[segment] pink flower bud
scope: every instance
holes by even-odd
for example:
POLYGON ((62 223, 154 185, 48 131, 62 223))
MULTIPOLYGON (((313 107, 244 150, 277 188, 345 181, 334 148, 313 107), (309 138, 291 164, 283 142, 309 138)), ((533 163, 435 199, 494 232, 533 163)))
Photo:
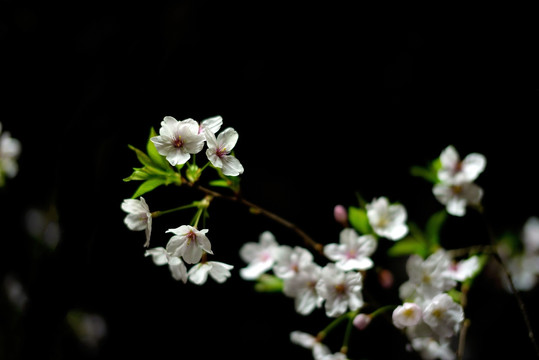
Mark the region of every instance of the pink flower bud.
POLYGON ((394 278, 392 272, 386 269, 383 269, 378 272, 378 279, 380 284, 383 288, 387 289, 391 288, 394 282, 394 278))
POLYGON ((364 330, 370 323, 372 318, 371 316, 366 314, 360 313, 355 317, 353 321, 353 325, 358 329, 360 330, 364 330))
POLYGON ((334 209, 334 217, 337 222, 346 227, 348 224, 348 217, 346 209, 341 205, 336 205, 334 209))

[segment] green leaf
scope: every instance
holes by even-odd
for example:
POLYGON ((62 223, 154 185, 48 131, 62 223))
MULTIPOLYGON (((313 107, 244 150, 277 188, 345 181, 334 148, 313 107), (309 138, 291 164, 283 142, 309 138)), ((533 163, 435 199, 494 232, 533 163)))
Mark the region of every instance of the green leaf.
POLYGON ((123 181, 127 182, 131 181, 135 181, 146 180, 150 177, 150 174, 142 169, 138 168, 134 168, 134 172, 128 177, 123 179, 123 181))
POLYGON ((166 178, 160 178, 151 178, 143 182, 138 188, 132 197, 132 198, 136 198, 148 192, 153 190, 159 186, 165 184, 166 182, 166 178))
POLYGON ((217 187, 224 187, 228 188, 230 184, 228 183, 230 182, 224 179, 216 179, 218 180, 213 180, 209 182, 209 185, 217 187))
POLYGON ((149 156, 147 155, 142 151, 138 149, 131 145, 128 145, 129 148, 135 152, 138 159, 144 166, 153 167, 153 163, 149 156))
POLYGON ((164 156, 160 155, 156 148, 154 143, 151 140, 151 138, 158 135, 153 127, 150 130, 150 134, 146 146, 147 154, 155 166, 168 172, 172 170, 171 166, 164 156))
POLYGON ((430 246, 434 246, 439 245, 440 241, 440 232, 441 228, 445 221, 447 217, 447 213, 444 208, 444 210, 434 213, 429 219, 426 224, 425 231, 425 235, 428 242, 430 246))
POLYGON ((372 233, 372 229, 369 223, 368 217, 366 212, 364 209, 352 206, 350 206, 348 210, 348 215, 349 221, 353 228, 362 234, 367 234, 372 233))
POLYGON ((388 251, 388 255, 394 257, 409 255, 413 254, 417 254, 424 257, 427 252, 427 248, 425 242, 420 239, 413 237, 407 237, 403 239, 396 242, 388 251))
POLYGON ((257 279, 257 283, 255 285, 255 290, 258 292, 281 292, 283 289, 283 280, 273 275, 267 274, 263 274, 257 279))

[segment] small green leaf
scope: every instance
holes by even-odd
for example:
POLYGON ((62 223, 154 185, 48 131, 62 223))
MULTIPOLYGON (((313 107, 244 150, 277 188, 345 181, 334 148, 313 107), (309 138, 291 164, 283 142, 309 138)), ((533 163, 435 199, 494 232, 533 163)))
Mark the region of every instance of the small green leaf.
POLYGON ((258 292, 281 292, 283 289, 283 280, 273 275, 267 274, 263 274, 257 279, 257 283, 255 285, 255 290, 258 292))
POLYGON ((228 188, 230 186, 229 181, 228 181, 224 179, 216 179, 218 180, 213 180, 209 182, 209 185, 217 187, 226 187, 228 188))
POLYGON ((123 179, 123 181, 127 182, 132 181, 134 181, 147 180, 150 176, 151 175, 142 169, 138 168, 134 168, 134 172, 128 177, 123 179))
POLYGON ((151 137, 158 136, 153 127, 150 130, 150 134, 147 143, 146 148, 148 156, 155 165, 157 167, 166 171, 171 171, 172 169, 169 163, 164 156, 160 155, 156 148, 154 143, 151 141, 151 137))
POLYGON ((153 190, 159 186, 165 184, 166 182, 166 178, 151 178, 149 179, 144 181, 138 188, 132 197, 132 198, 136 198, 148 192, 153 190))
POLYGON ((407 237, 403 239, 396 242, 388 251, 388 255, 394 257, 409 255, 413 254, 417 254, 424 257, 427 252, 426 243, 414 237, 407 237))
POLYGON ((427 222, 425 229, 425 236, 430 246, 434 246, 439 245, 440 241, 440 234, 441 228, 445 221, 447 217, 447 213, 444 208, 444 210, 435 213, 431 216, 427 222))
POLYGON ((138 149, 131 145, 128 145, 129 148, 135 152, 138 159, 141 163, 145 166, 153 167, 153 163, 149 156, 147 155, 142 151, 138 149))
POLYGON ((350 206, 348 210, 348 215, 349 221, 353 228, 362 234, 367 234, 372 233, 372 229, 369 223, 368 217, 366 212, 364 209, 352 206, 350 206))

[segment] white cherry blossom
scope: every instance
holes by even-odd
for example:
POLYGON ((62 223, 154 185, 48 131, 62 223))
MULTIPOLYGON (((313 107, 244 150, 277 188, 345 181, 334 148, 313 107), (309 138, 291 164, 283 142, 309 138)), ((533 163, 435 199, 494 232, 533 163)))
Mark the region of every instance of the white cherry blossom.
POLYGON ((471 257, 452 264, 449 269, 449 273, 450 277, 457 281, 462 282, 472 277, 479 269, 480 265, 478 256, 473 256, 471 257))
POLYGON ((456 283, 452 277, 450 272, 451 260, 445 251, 440 249, 424 260, 419 256, 413 253, 408 259, 406 265, 406 270, 409 277, 408 281, 402 284, 399 290, 401 299, 430 299, 437 295, 454 287, 456 283))
POLYGON ((534 253, 539 251, 539 218, 534 216, 529 218, 526 222, 523 227, 522 234, 522 241, 524 245, 524 251, 528 253, 534 253))
POLYGON ((293 344, 299 345, 307 349, 311 349, 314 360, 322 360, 326 356, 331 354, 330 350, 326 345, 322 343, 314 336, 308 333, 303 332, 299 331, 294 331, 290 333, 290 339, 293 344))
POLYGON ((437 200, 445 206, 448 213, 455 216, 464 216, 466 213, 466 209, 467 205, 472 205, 476 206, 480 205, 481 200, 483 196, 483 189, 474 183, 469 182, 459 183, 460 184, 439 183, 434 185, 433 189, 433 193, 437 200))
POLYGON ((146 240, 144 247, 149 247, 152 225, 152 216, 148 206, 146 202, 143 197, 140 197, 140 200, 134 199, 126 199, 122 202, 121 206, 122 210, 128 213, 124 220, 124 222, 130 230, 135 231, 140 231, 145 230, 146 240))
POLYGON ((422 317, 422 312, 420 306, 414 303, 409 302, 405 302, 403 305, 399 305, 392 313, 392 319, 394 326, 400 329, 417 325, 421 321, 422 317))
POLYGON ((199 126, 198 134, 204 134, 205 136, 205 131, 206 129, 210 131, 215 134, 217 132, 218 132, 223 123, 223 120, 221 116, 215 116, 213 117, 207 118, 202 121, 201 122, 199 126))
POLYGON ((283 279, 290 278, 294 276, 304 268, 313 262, 313 256, 307 249, 297 246, 293 248, 289 246, 283 245, 278 248, 275 253, 275 263, 273 266, 273 271, 275 275, 283 279))
POLYGON ((145 256, 151 256, 154 264, 160 266, 168 264, 172 277, 176 280, 180 280, 184 283, 188 282, 187 281, 187 270, 185 265, 182 260, 178 257, 172 256, 169 255, 165 248, 161 247, 157 247, 155 248, 149 249, 145 252, 145 256))
POLYGON ((376 250, 377 242, 375 238, 371 235, 367 235, 359 236, 355 230, 351 228, 346 228, 340 231, 340 244, 333 243, 325 245, 323 250, 325 255, 331 260, 336 262, 336 266, 343 271, 356 270, 365 270, 373 267, 373 262, 369 256, 376 250))
POLYGON ((310 314, 314 309, 322 306, 323 298, 318 293, 316 289, 316 285, 320 279, 321 275, 321 267, 315 263, 311 262, 300 269, 294 276, 284 279, 283 284, 283 293, 287 296, 291 297, 295 299, 295 308, 297 312, 303 315, 310 314))
POLYGON ((430 326, 433 331, 442 337, 450 337, 457 333, 464 318, 464 312, 461 306, 457 303, 446 293, 442 293, 435 296, 425 307, 423 311, 423 321, 430 326))
POLYGON ((177 228, 167 230, 166 232, 176 234, 168 241, 166 248, 167 252, 176 257, 182 257, 185 262, 189 264, 194 264, 199 262, 202 256, 203 252, 213 254, 210 241, 205 235, 208 231, 207 229, 199 230, 189 225, 183 225, 177 228))
POLYGON ((18 172, 18 167, 17 160, 20 154, 21 150, 21 145, 18 139, 12 138, 10 132, 2 132, 2 124, 0 121, 0 186, 2 186, 4 178, 4 173, 7 177, 11 178, 15 177, 18 172))
POLYGON ((258 278, 258 277, 272 268, 275 262, 276 252, 279 246, 275 239, 274 235, 270 231, 265 231, 260 235, 258 243, 252 242, 245 243, 240 249, 240 256, 244 262, 248 263, 248 265, 240 270, 240 276, 246 280, 253 280, 258 278))
POLYGON ((188 276, 190 281, 198 285, 201 285, 205 283, 209 274, 216 282, 221 283, 225 282, 231 275, 230 270, 233 269, 233 266, 225 263, 213 261, 208 261, 194 265, 189 271, 188 276))
POLYGON ((449 340, 443 339, 439 341, 433 338, 429 337, 420 337, 418 338, 413 338, 411 341, 411 345, 414 350, 419 353, 422 359, 429 360, 452 360, 456 359, 456 353, 451 349, 449 340))
POLYGON ((159 135, 155 136, 150 139, 155 145, 157 151, 167 159, 172 166, 180 165, 186 163, 190 158, 191 154, 195 154, 201 151, 204 146, 205 137, 204 134, 199 134, 199 125, 194 119, 188 119, 180 121, 167 115, 161 123, 161 127, 159 131, 159 135))
POLYGON ((231 155, 230 154, 237 142, 239 135, 233 128, 227 128, 220 133, 217 137, 210 131, 206 130, 205 133, 208 148, 206 152, 208 159, 212 164, 214 166, 221 169, 224 175, 229 176, 236 176, 241 174, 244 172, 244 168, 237 158, 231 155))
POLYGON ((386 197, 381 197, 374 200, 366 206, 367 214, 370 224, 375 233, 388 239, 396 241, 404 237, 408 232, 408 226, 406 225, 407 215, 405 207, 400 204, 390 204, 386 197))
POLYGON ((441 167, 438 171, 438 178, 442 183, 451 184, 457 184, 473 182, 484 170, 486 166, 486 159, 484 155, 477 153, 468 154, 462 161, 456 149, 451 145, 442 151, 440 157, 441 167))
POLYGON ((355 271, 345 272, 337 268, 334 263, 329 263, 322 269, 321 278, 316 285, 316 290, 321 297, 325 300, 325 308, 327 316, 332 317, 336 317, 345 313, 347 309, 356 310, 362 307, 364 303, 361 291, 362 289, 362 277, 360 273, 355 271))

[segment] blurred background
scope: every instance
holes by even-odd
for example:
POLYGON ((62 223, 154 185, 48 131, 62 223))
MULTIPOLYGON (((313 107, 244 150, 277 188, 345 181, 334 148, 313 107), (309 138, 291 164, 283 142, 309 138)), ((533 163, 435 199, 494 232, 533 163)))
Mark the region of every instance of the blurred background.
MULTIPOLYGON (((485 154, 488 166, 477 182, 485 191, 483 202, 486 217, 495 235, 518 234, 528 217, 539 216, 537 177, 537 25, 522 18, 527 9, 462 8, 352 7, 334 3, 298 3, 195 1, 72 3, 4 0, 0 2, 1 97, 0 122, 22 144, 18 174, 0 189, 0 286, 0 357, 4 359, 102 359, 137 356, 151 358, 192 354, 205 360, 227 355, 235 359, 311 358, 310 352, 288 342, 293 329, 316 333, 329 323, 321 311, 306 318, 294 312, 292 300, 280 294, 260 294, 237 274, 244 265, 237 252, 244 242, 257 241, 261 231, 272 230, 280 244, 303 245, 295 234, 236 205, 217 201, 210 208, 209 236, 217 260, 234 265, 233 276, 223 285, 209 280, 203 287, 174 281, 165 267, 157 267, 144 254, 144 234, 127 230, 120 203, 133 194, 138 184, 122 182, 139 163, 127 144, 143 149, 151 126, 158 129, 163 116, 201 120, 218 114, 241 134, 235 152, 243 165, 242 188, 244 197, 293 222, 321 243, 337 242, 340 227, 333 219, 334 205, 357 205, 356 191, 368 201, 382 195, 406 205, 409 219, 421 225, 442 206, 432 196, 430 184, 409 174, 411 165, 426 165, 451 143, 463 156, 473 151, 485 154)), ((482 359, 520 354, 520 358, 533 358, 534 353, 514 296, 506 292, 495 277, 485 274, 469 294, 470 326, 466 359, 482 359)), ((366 333, 355 333, 351 346, 357 359, 415 358, 404 351, 405 339, 386 321, 375 321, 366 333)), ((472 211, 464 218, 450 217, 444 227, 443 245, 452 248, 489 242, 482 216, 472 211)), ((196 196, 184 188, 162 187, 145 197, 152 211, 175 207, 196 196)), ((164 246, 169 237, 163 231, 190 221, 192 214, 177 213, 155 220, 152 246, 164 246)), ((381 302, 397 303, 397 286, 405 279, 403 258, 393 263, 396 282, 392 291, 378 293, 381 302)), ((534 327, 539 330, 538 290, 521 293, 534 327)), ((380 261, 384 258, 385 244, 379 245, 380 261)))

